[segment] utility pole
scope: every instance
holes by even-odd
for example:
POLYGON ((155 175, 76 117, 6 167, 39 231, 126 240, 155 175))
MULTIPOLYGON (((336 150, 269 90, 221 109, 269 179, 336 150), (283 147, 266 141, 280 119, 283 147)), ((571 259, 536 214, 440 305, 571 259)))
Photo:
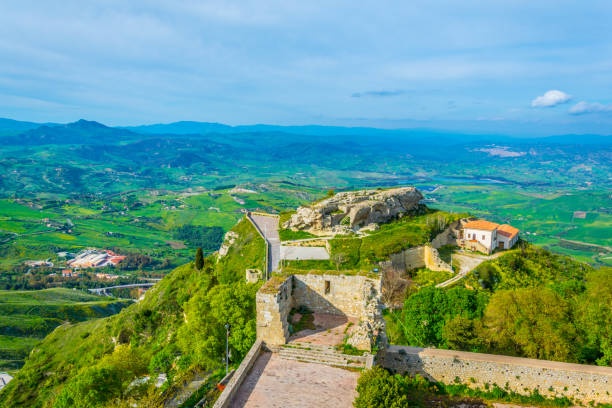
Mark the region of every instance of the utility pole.
POLYGON ((229 329, 230 325, 229 324, 225 324, 226 332, 226 376, 227 376, 229 369, 229 329))

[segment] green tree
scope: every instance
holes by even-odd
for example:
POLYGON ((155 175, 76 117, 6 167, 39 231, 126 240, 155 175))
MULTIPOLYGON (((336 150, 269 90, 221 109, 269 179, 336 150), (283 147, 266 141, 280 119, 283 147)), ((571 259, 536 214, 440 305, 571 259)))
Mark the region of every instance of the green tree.
POLYGON ((583 347, 581 351, 581 358, 582 362, 611 366, 612 364, 612 322, 612 268, 602 268, 589 273, 586 280, 586 292, 576 297, 574 304, 577 311, 576 323, 584 337, 583 347))
POLYGON ((385 369, 379 367, 375 367, 370 370, 363 372, 358 381, 357 388, 358 396, 353 404, 357 408, 401 408, 409 406, 409 401, 407 396, 396 377, 389 374, 385 369))
POLYGON ((201 247, 200 247, 196 250, 195 261, 195 266, 197 270, 202 270, 202 269, 204 265, 204 259, 203 252, 201 247))
POLYGON ((442 331, 442 336, 446 347, 451 349, 477 352, 482 348, 483 338, 479 336, 481 330, 478 320, 473 320, 463 316, 459 315, 445 322, 442 331))
POLYGON ((211 368, 218 366, 225 351, 226 332, 224 325, 229 324, 231 328, 229 342, 233 361, 239 361, 247 353, 255 340, 256 331, 255 316, 255 293, 260 285, 254 284, 241 283, 214 285, 208 293, 199 293, 187 302, 185 309, 185 319, 187 323, 179 329, 178 338, 180 349, 193 355, 195 361, 199 361, 204 367, 211 368))
POLYGON ((487 302, 487 294, 459 287, 448 290, 432 287, 425 287, 409 297, 405 302, 403 313, 403 328, 407 339, 411 345, 420 346, 440 346, 444 344, 442 330, 446 322, 455 316, 461 315, 471 319, 480 317, 487 302))
POLYGON ((118 370, 107 367, 94 366, 83 370, 68 383, 64 387, 58 396, 54 404, 54 408, 90 408, 101 407, 121 395, 122 386, 121 381, 121 374, 118 370))
POLYGON ((328 196, 326 197, 331 197, 335 195, 335 191, 333 189, 329 189, 331 190, 328 190, 326 194, 328 196))
POLYGON ((493 295, 485 311, 484 324, 487 329, 486 334, 491 340, 493 349, 497 353, 523 356, 533 358, 563 361, 577 361, 577 334, 571 319, 570 309, 567 301, 560 297, 556 292, 549 288, 539 287, 499 291, 493 295))

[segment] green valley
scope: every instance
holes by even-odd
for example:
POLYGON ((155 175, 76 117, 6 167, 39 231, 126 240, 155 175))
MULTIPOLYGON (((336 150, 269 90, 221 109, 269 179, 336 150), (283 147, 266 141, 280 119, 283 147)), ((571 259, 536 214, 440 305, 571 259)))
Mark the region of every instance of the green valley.
POLYGON ((56 288, 37 291, 0 291, 0 370, 14 370, 19 368, 23 365, 23 361, 34 347, 49 333, 53 331, 59 325, 78 322, 113 315, 131 303, 129 300, 116 300, 97 296, 78 290, 73 290, 62 288, 56 288))

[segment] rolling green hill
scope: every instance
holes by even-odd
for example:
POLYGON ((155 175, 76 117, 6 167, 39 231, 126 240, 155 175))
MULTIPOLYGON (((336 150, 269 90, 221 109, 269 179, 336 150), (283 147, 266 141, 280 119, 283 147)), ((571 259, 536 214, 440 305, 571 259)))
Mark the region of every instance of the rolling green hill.
POLYGON ((105 298, 79 291, 62 288, 56 288, 37 291, 0 291, 0 369, 15 369, 21 367, 23 361, 35 345, 56 327, 64 323, 74 323, 115 314, 128 305, 129 301, 105 298))
MULTIPOLYGON (((0 392, 0 405, 8 407, 92 407, 129 406, 137 401, 144 406, 159 407, 197 373, 211 372, 221 368, 225 344, 225 323, 231 326, 229 341, 233 365, 238 364, 255 340, 255 294, 261 284, 245 284, 244 269, 263 267, 265 245, 253 226, 244 219, 231 229, 238 236, 225 256, 217 259, 216 255, 206 258, 201 271, 189 263, 175 269, 149 291, 143 300, 110 317, 57 327, 35 347, 13 381, 0 392), (161 372, 169 378, 161 388, 155 388, 154 381, 161 372), (130 386, 134 379, 150 378, 138 387, 130 386)), ((417 346, 435 345, 444 347, 568 361, 609 364, 611 347, 605 332, 609 324, 610 269, 601 270, 523 243, 520 248, 481 265, 475 275, 448 289, 435 288, 427 284, 406 293, 401 329, 392 326, 392 340, 399 330, 404 341, 417 346), (529 321, 546 335, 511 325, 516 321, 529 321), (515 312, 511 321, 504 319, 504 310, 515 312), (547 348, 546 338, 554 339, 555 344, 547 348)), ((443 218, 448 223, 460 216, 422 208, 420 212, 383 225, 370 236, 339 238, 332 244, 332 254, 338 249, 346 252, 347 264, 342 269, 369 267, 396 251, 429 241, 441 227, 436 220, 443 218)), ((42 292, 19 296, 23 304, 44 300, 53 305, 53 296, 42 292)), ((29 320, 12 329, 12 333, 24 333, 45 322, 29 320)), ((316 267, 335 272, 336 266, 328 263, 316 267)), ((309 269, 313 266, 296 264, 283 271, 289 273, 292 267, 309 269)), ((14 343, 14 337, 6 337, 5 344, 14 343)), ((21 306, 14 309, 16 314, 24 314, 21 306)))
POLYGON ((196 371, 214 370, 222 365, 221 357, 225 349, 225 323, 231 324, 230 346, 233 364, 238 364, 255 340, 255 294, 260 284, 244 284, 244 268, 259 267, 263 257, 263 241, 249 222, 243 221, 232 228, 239 236, 224 259, 217 264, 214 259, 207 259, 202 271, 195 270, 192 263, 177 268, 151 289, 142 301, 131 305, 114 316, 58 327, 38 344, 12 382, 0 392, 0 407, 71 407, 128 406, 135 398, 147 406, 157 406, 196 371), (156 377, 159 372, 167 373, 169 381, 159 391, 150 381, 141 387, 128 387, 132 380, 148 374, 156 377))

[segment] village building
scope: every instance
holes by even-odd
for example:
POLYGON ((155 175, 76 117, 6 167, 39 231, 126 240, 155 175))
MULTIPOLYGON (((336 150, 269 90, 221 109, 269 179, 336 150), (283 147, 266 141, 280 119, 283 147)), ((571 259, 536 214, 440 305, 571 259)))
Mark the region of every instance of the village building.
POLYGON ((112 251, 108 250, 103 251, 94 249, 89 249, 83 251, 67 262, 67 265, 72 268, 98 268, 108 266, 115 266, 127 257, 126 256, 118 255, 112 251))
POLYGON ((462 234, 459 241, 460 246, 470 250, 491 254, 496 249, 509 249, 513 247, 518 240, 519 229, 506 224, 501 225, 484 220, 475 220, 467 222, 463 225, 462 234))

